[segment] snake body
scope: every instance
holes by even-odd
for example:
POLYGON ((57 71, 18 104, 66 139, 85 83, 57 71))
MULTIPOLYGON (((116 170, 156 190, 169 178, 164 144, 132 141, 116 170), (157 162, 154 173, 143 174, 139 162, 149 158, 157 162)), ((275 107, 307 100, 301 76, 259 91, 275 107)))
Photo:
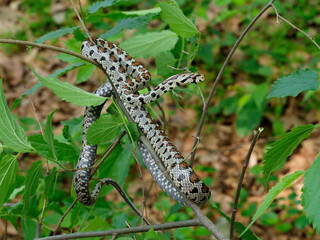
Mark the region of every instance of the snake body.
MULTIPOLYGON (((169 179, 163 174, 151 155, 141 142, 138 140, 138 148, 148 169, 152 176, 161 188, 170 196, 182 204, 185 204, 184 198, 181 196, 180 192, 185 195, 188 199, 199 205, 204 204, 210 197, 210 190, 194 172, 190 166, 185 162, 182 155, 159 126, 152 118, 143 105, 156 100, 163 94, 179 86, 187 84, 200 82, 204 80, 204 76, 197 73, 186 73, 174 75, 166 80, 149 92, 140 96, 136 91, 146 88, 149 84, 151 77, 150 73, 139 63, 123 50, 114 44, 102 39, 95 39, 93 43, 86 39, 82 44, 81 49, 81 53, 99 63, 112 80, 117 91, 126 109, 150 142, 155 151, 169 174, 171 179, 169 179)), ((87 107, 85 111, 84 122, 82 151, 78 161, 77 168, 87 168, 93 165, 96 152, 96 145, 91 146, 86 144, 85 133, 90 126, 100 115, 102 105, 94 107, 87 107)), ((90 169, 82 169, 75 172, 74 181, 74 189, 78 200, 85 205, 90 205, 94 203, 104 182, 103 179, 93 188, 91 195, 89 189, 90 169)), ((113 94, 110 84, 106 83, 96 90, 94 94, 107 97, 113 94)))

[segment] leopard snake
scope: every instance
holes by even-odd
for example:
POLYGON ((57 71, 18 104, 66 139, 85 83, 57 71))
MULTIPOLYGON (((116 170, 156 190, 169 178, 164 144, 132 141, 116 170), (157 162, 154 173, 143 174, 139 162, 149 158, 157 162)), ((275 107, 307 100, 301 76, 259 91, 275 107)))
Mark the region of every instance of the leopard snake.
MULTIPOLYGON (((153 148, 160 159, 171 179, 167 179, 167 175, 163 173, 141 141, 137 142, 138 148, 142 156, 142 158, 148 170, 157 183, 167 194, 180 203, 184 205, 186 204, 182 194, 197 205, 201 205, 208 201, 211 193, 209 189, 184 160, 182 155, 159 126, 152 118, 144 106, 144 104, 152 102, 168 91, 182 85, 204 81, 204 76, 197 73, 183 73, 175 75, 167 79, 147 93, 139 95, 138 91, 147 87, 151 79, 151 75, 145 68, 122 49, 116 45, 108 41, 101 39, 94 39, 92 43, 90 40, 86 39, 81 46, 81 53, 86 56, 96 61, 105 71, 110 77, 125 107, 132 118, 145 135, 150 142, 153 148)), ((74 189, 78 200, 85 205, 91 205, 95 203, 101 188, 102 184, 105 183, 103 178, 97 183, 90 194, 89 186, 91 167, 93 166, 96 153, 97 145, 88 145, 85 136, 86 133, 91 124, 99 118, 101 110, 104 104, 97 106, 90 106, 86 108, 84 116, 83 129, 83 137, 82 150, 77 165, 77 169, 82 169, 76 171, 74 177, 74 189)), ((113 95, 113 91, 110 83, 106 83, 98 88, 95 92, 97 96, 109 97, 113 95)))

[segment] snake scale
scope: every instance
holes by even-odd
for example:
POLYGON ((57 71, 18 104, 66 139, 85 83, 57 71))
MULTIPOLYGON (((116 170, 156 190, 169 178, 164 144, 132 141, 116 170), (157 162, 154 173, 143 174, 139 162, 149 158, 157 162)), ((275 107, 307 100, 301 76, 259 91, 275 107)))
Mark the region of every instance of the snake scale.
MULTIPOLYGON (((152 118, 144 106, 144 104, 152 102, 168 91, 182 85, 204 81, 204 76, 197 73, 183 73, 175 75, 167 79, 147 93, 139 95, 138 91, 145 88, 149 85, 151 79, 151 75, 145 68, 122 49, 111 42, 101 39, 94 39, 92 43, 90 40, 86 39, 81 46, 81 53, 86 56, 96 61, 105 71, 110 77, 125 107, 132 118, 148 139, 172 179, 167 179, 166 174, 163 174, 151 155, 142 143, 138 140, 137 144, 143 160, 149 172, 161 188, 170 196, 180 203, 185 205, 185 201, 181 194, 198 205, 204 204, 209 198, 211 193, 209 189, 184 160, 182 155, 159 126, 152 118)), ((89 183, 91 169, 83 169, 93 167, 97 146, 95 145, 87 145, 85 134, 92 123, 98 119, 103 105, 94 107, 90 106, 86 108, 84 117, 82 150, 77 165, 77 169, 82 169, 76 171, 74 177, 74 189, 78 200, 85 205, 93 205, 100 191, 102 184, 106 183, 103 178, 97 183, 90 194, 89 183)), ((113 96, 113 92, 110 83, 106 83, 98 88, 95 92, 96 95, 107 97, 113 96)))

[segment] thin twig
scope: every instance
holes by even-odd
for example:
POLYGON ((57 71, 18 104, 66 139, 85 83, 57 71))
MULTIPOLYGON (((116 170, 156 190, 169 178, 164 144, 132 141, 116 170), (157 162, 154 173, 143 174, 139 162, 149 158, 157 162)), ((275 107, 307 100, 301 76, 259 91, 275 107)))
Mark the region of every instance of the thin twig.
POLYGON ((73 7, 73 9, 77 16, 82 26, 91 42, 93 42, 93 41, 86 27, 85 26, 85 25, 82 20, 82 19, 79 14, 73 2, 73 0, 70 0, 73 7))
POLYGON ((113 143, 109 148, 102 158, 98 164, 94 166, 93 170, 91 172, 90 177, 92 177, 94 175, 97 170, 101 165, 107 158, 112 152, 116 146, 120 143, 120 141, 122 138, 126 133, 127 132, 122 132, 122 133, 113 143))
POLYGON ((56 227, 53 233, 53 237, 55 235, 60 227, 61 224, 67 214, 73 207, 76 203, 77 201, 77 200, 76 198, 73 202, 63 215, 60 219, 57 226, 56 227))
POLYGON ((118 191, 121 196, 130 207, 138 216, 142 218, 142 219, 146 224, 151 225, 149 221, 144 217, 142 213, 140 213, 138 209, 137 209, 129 198, 124 191, 120 186, 114 179, 108 178, 104 178, 101 180, 97 179, 97 181, 99 181, 103 184, 111 185, 118 191))
MULTIPOLYGON (((155 117, 160 123, 163 130, 165 130, 165 123, 161 117, 160 119, 160 117, 153 107, 149 104, 146 104, 148 108, 152 111, 155 116, 155 117)), ((162 113, 162 116, 164 116, 164 113, 162 109, 161 108, 160 104, 156 101, 158 107, 162 113)))
POLYGON ((234 201, 234 205, 233 207, 231 220, 230 225, 230 240, 233 240, 234 238, 234 227, 237 210, 237 207, 239 199, 243 181, 249 162, 253 149, 260 134, 263 130, 263 128, 259 128, 257 132, 256 129, 253 133, 253 138, 249 149, 247 155, 243 164, 243 167, 240 176, 238 184, 234 201))
POLYGON ((163 130, 164 132, 166 129, 166 117, 163 109, 157 100, 156 102, 155 100, 155 103, 160 111, 162 115, 162 118, 158 118, 162 120, 161 122, 163 130))
POLYGON ((192 220, 181 221, 161 224, 152 225, 148 226, 142 226, 127 228, 120 229, 116 229, 105 231, 90 232, 76 233, 60 235, 56 236, 52 236, 40 238, 36 238, 35 240, 53 240, 68 239, 89 238, 98 237, 111 236, 116 234, 120 235, 121 234, 126 234, 137 233, 146 232, 150 230, 152 228, 156 231, 166 230, 170 229, 186 227, 195 226, 201 226, 200 222, 196 219, 192 219, 192 220))
MULTIPOLYGON (((237 40, 233 47, 229 53, 218 74, 215 80, 206 102, 204 110, 201 117, 196 136, 199 137, 208 111, 209 105, 217 86, 220 82, 225 69, 227 66, 231 58, 238 47, 240 43, 245 36, 254 24, 263 14, 266 10, 272 6, 272 3, 276 0, 271 0, 254 18, 245 29, 237 40)), ((195 150, 192 154, 190 161, 190 166, 191 164, 192 166, 196 152, 195 150)), ((198 138, 196 138, 194 144, 194 146, 196 146, 198 141, 198 138)))
POLYGON ((291 27, 300 32, 304 35, 310 40, 313 42, 316 47, 320 50, 320 47, 311 36, 293 24, 286 19, 282 17, 282 16, 278 14, 278 12, 276 8, 272 3, 271 5, 275 11, 277 19, 276 21, 278 25, 279 23, 278 18, 279 18, 291 26, 291 27))
MULTIPOLYGON (((139 170, 140 177, 142 184, 142 200, 143 198, 142 204, 142 208, 141 206, 142 210, 141 211, 142 219, 144 219, 144 215, 145 199, 145 186, 144 179, 142 171, 140 161, 139 163, 138 156, 136 150, 136 148, 135 147, 135 151, 134 151, 124 144, 120 144, 129 150, 132 154, 138 166, 138 170, 139 170)), ((149 225, 151 224, 149 223, 148 223, 149 225)))

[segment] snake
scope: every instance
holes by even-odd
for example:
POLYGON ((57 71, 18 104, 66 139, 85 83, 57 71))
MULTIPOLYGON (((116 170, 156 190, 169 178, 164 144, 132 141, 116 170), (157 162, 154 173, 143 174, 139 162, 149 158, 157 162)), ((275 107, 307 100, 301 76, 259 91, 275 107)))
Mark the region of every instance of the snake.
MULTIPOLYGON (((148 92, 140 95, 138 91, 148 87, 151 80, 151 75, 145 67, 133 58, 126 52, 115 44, 103 39, 99 39, 93 38, 84 40, 81 46, 81 54, 94 60, 103 68, 105 72, 110 78, 124 106, 133 120, 141 130, 148 140, 161 161, 162 166, 166 169, 164 172, 141 141, 137 140, 137 145, 142 157, 142 159, 151 175, 159 186, 171 197, 182 205, 187 205, 185 198, 200 206, 207 202, 210 197, 211 193, 209 189, 205 184, 196 174, 176 147, 153 118, 145 107, 145 105, 154 101, 167 92, 183 85, 202 82, 204 79, 204 75, 197 73, 183 73, 177 74, 168 78, 148 92)), ((95 154, 96 156, 97 145, 88 145, 85 135, 88 129, 100 116, 104 103, 98 106, 90 106, 86 107, 83 121, 82 148, 76 168, 73 180, 74 190, 78 201, 84 205, 90 206, 95 203, 100 191, 102 184, 108 183, 106 179, 102 179, 96 184, 91 192, 89 187, 91 168, 94 164, 95 154)), ((99 87, 94 93, 99 96, 108 97, 114 95, 113 89, 111 84, 108 82, 99 87)))

